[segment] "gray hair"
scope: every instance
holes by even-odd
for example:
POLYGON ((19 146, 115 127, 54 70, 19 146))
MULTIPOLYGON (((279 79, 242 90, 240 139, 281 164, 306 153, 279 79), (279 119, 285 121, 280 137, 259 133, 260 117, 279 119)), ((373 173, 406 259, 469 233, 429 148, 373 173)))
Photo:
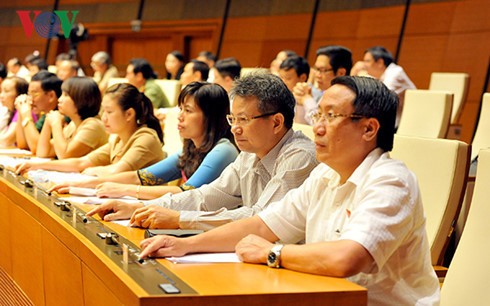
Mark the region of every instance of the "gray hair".
POLYGON ((111 59, 108 53, 104 51, 99 51, 92 56, 91 60, 98 63, 110 65, 111 63, 111 59))
POLYGON ((232 101, 236 96, 247 98, 252 97, 258 99, 258 109, 262 114, 275 112, 280 113, 284 116, 284 124, 288 129, 292 127, 294 116, 294 110, 296 102, 292 94, 284 83, 279 77, 268 72, 264 69, 260 69, 260 70, 252 72, 236 80, 234 86, 230 92, 230 97, 232 101))

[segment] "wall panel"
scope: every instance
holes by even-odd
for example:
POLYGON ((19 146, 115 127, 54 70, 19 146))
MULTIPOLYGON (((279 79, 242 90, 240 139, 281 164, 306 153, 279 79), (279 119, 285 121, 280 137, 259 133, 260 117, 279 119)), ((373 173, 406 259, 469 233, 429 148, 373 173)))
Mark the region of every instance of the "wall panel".
MULTIPOLYGON (((117 66, 124 69, 130 57, 137 56, 147 57, 160 73, 164 73, 163 63, 165 54, 174 49, 181 49, 192 59, 202 48, 216 52, 225 0, 209 0, 204 3, 194 0, 170 1, 147 0, 143 16, 143 30, 138 33, 131 32, 128 22, 136 17, 139 0, 67 0, 61 1, 60 9, 79 9, 79 22, 86 22, 92 38, 80 45, 80 60, 82 65, 88 68, 90 56, 97 50, 104 49, 111 53, 117 66), (136 47, 131 41, 138 42, 136 47)), ((419 88, 427 88, 431 71, 463 71, 470 74, 471 80, 468 103, 479 103, 490 52, 490 0, 423 0, 413 2, 410 9, 399 61, 419 88)), ((248 0, 233 0, 221 51, 221 57, 236 56, 245 67, 263 66, 267 67, 280 49, 291 49, 302 55, 305 49, 314 1, 306 1, 300 5, 294 1, 263 0, 255 2, 248 0)), ((322 0, 307 60, 313 65, 316 48, 329 44, 345 45, 353 51, 354 61, 361 59, 365 49, 374 45, 383 45, 395 54, 404 11, 403 0, 363 1, 322 0)), ((0 14, 0 60, 5 61, 14 55, 22 58, 34 49, 44 52, 46 41, 34 34, 32 39, 26 39, 15 11, 19 8, 51 8, 52 1, 27 0, 2 2, 0 14)), ((470 141, 478 106, 465 106, 461 120, 464 141, 470 141)), ((53 47, 63 51, 63 42, 52 41, 49 60, 54 60, 53 47)))

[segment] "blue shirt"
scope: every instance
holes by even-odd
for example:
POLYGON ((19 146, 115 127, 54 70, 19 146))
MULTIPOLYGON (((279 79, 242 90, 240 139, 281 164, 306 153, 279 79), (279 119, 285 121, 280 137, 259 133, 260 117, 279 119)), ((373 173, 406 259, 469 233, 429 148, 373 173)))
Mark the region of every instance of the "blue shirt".
MULTIPOLYGON (((215 180, 227 166, 235 160, 238 154, 238 150, 228 139, 224 138, 217 142, 217 143, 205 157, 198 168, 185 184, 197 188, 204 184, 207 184, 215 180)), ((153 165, 137 171, 140 180, 143 185, 160 185, 178 179, 182 178, 182 173, 180 168, 178 168, 178 162, 179 156, 183 153, 180 151, 153 165)))

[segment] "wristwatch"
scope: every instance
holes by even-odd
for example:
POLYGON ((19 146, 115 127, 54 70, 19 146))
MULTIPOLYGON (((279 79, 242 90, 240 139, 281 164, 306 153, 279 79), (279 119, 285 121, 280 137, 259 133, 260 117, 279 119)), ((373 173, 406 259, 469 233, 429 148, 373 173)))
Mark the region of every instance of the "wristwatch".
POLYGON ((22 127, 26 127, 29 123, 30 122, 32 121, 33 123, 33 119, 29 117, 25 118, 22 120, 22 127))
POLYGON ((267 264, 269 267, 276 268, 280 268, 281 256, 281 251, 284 246, 285 245, 279 244, 278 245, 274 245, 271 249, 267 257, 267 264))

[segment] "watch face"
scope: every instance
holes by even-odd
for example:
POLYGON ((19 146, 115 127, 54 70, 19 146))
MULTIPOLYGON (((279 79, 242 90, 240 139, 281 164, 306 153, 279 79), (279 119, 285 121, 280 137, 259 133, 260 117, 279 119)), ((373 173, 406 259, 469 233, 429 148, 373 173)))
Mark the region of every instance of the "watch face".
POLYGON ((273 262, 274 264, 277 258, 276 254, 274 252, 270 252, 268 256, 268 262, 272 264, 273 262))

